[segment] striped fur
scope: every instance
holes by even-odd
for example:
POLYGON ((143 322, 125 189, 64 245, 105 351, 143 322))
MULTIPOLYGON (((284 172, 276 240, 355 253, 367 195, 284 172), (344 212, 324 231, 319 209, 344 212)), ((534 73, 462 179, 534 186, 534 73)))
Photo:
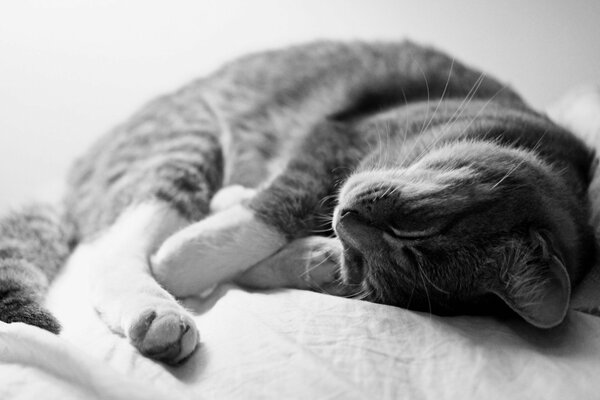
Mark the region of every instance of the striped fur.
POLYGON ((42 205, 31 205, 8 215, 0 221, 0 317, 2 321, 9 322, 22 321, 57 333, 60 328, 59 323, 40 305, 49 283, 68 256, 74 244, 75 236, 69 221, 50 207, 42 205))

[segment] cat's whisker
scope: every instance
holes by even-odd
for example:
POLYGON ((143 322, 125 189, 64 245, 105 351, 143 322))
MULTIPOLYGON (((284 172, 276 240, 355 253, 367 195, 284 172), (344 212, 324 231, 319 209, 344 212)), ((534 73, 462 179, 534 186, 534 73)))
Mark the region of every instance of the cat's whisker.
POLYGON ((330 226, 333 220, 333 215, 331 214, 318 214, 314 216, 314 218, 318 223, 317 227, 315 228, 320 228, 330 226))
POLYGON ((449 119, 450 123, 458 119, 464 110, 468 105, 476 93, 485 78, 486 74, 482 71, 479 76, 475 81, 473 85, 464 98, 459 106, 452 115, 449 119))
POLYGON ((328 256, 315 265, 309 267, 308 265, 308 261, 307 259, 307 264, 305 269, 303 273, 300 275, 303 277, 310 276, 310 273, 325 263, 330 259, 331 259, 331 256, 328 256))
POLYGON ((474 86, 472 91, 466 98, 466 102, 463 107, 460 108, 460 112, 458 114, 454 119, 454 122, 458 120, 471 103, 477 94, 478 91, 481 86, 486 78, 486 74, 485 73, 481 73, 479 78, 475 85, 474 86))
POLYGON ((459 119, 467 108, 477 93, 486 76, 486 74, 482 72, 476 80, 471 88, 461 103, 449 119, 447 123, 443 126, 438 136, 443 136, 444 133, 446 133, 447 129, 459 119))
POLYGON ((389 136, 390 129, 389 122, 385 121, 382 127, 377 126, 377 152, 378 156, 377 159, 377 163, 373 166, 373 170, 379 170, 383 168, 388 164, 389 160, 389 154, 388 150, 390 142, 390 134, 389 136), (385 144, 382 137, 385 133, 385 144))
POLYGON ((351 297, 355 299, 362 300, 367 299, 372 296, 375 291, 373 287, 369 287, 367 281, 363 281, 362 283, 358 285, 361 288, 351 297))
POLYGON ((344 284, 340 280, 339 285, 343 285, 346 290, 342 292, 337 294, 336 296, 351 299, 356 299, 357 297, 364 296, 363 299, 373 294, 373 290, 370 288, 367 294, 367 290, 363 284, 344 284), (354 289, 355 286, 358 289, 350 291, 350 289, 354 289))
POLYGON ((388 150, 390 146, 389 126, 389 122, 385 122, 383 128, 382 128, 384 132, 385 136, 385 143, 383 149, 382 166, 380 167, 385 168, 388 164, 389 166, 389 157, 390 155, 388 150))
POLYGON ((425 280, 423 276, 423 272, 421 267, 422 266, 418 265, 419 275, 423 283, 423 288, 424 288, 428 304, 430 317, 432 313, 432 308, 431 301, 425 280))
POLYGON ((318 235, 330 233, 331 235, 326 236, 329 237, 334 237, 334 235, 332 232, 332 230, 331 223, 328 223, 326 228, 321 229, 317 229, 311 230, 312 233, 318 235))
MULTIPOLYGON (((512 168, 497 182, 491 188, 492 190, 496 188, 519 168, 528 160, 524 157, 521 161, 512 168)), ((544 132, 537 141, 533 148, 533 151, 536 151, 539 147, 540 146, 542 141, 546 135, 547 134, 547 130, 544 131, 544 132)))
POLYGON ((373 165, 373 169, 377 169, 381 168, 382 163, 381 158, 382 160, 383 151, 383 147, 381 135, 382 135, 381 131, 378 127, 377 130, 377 139, 376 143, 377 151, 378 156, 377 156, 375 165, 373 165))
POLYGON ((467 93, 457 108, 448 120, 448 121, 437 134, 435 139, 431 146, 428 147, 425 151, 429 150, 436 144, 446 131, 450 125, 451 125, 459 118, 470 103, 485 78, 483 71, 475 81, 473 85, 467 93))
POLYGON ((423 121, 422 125, 419 131, 421 134, 424 130, 424 127, 426 123, 430 108, 430 92, 429 83, 427 77, 425 73, 418 62, 417 61, 417 66, 421 73, 424 79, 427 93, 427 116, 423 121))
POLYGON ((387 198, 389 195, 398 189, 398 187, 394 186, 389 186, 384 193, 380 195, 380 198, 383 199, 387 198))
POLYGON ((313 229, 312 228, 311 233, 315 234, 326 233, 331 231, 331 228, 326 228, 322 229, 313 229))
POLYGON ((421 133, 426 132, 433 121, 436 115, 439 108, 443 101, 446 94, 451 77, 455 61, 455 58, 453 58, 450 66, 448 76, 440 98, 432 115, 427 122, 427 123, 424 129, 422 129, 421 133))
POLYGON ((463 128, 463 132, 467 132, 469 127, 471 126, 474 121, 478 119, 481 114, 494 99, 507 88, 507 85, 503 85, 496 93, 485 102, 478 112, 470 121, 467 125, 467 126, 463 128))
POLYGON ((402 187, 396 184, 392 184, 389 188, 385 195, 388 198, 390 198, 394 196, 394 194, 398 193, 398 192, 400 189, 402 187))
POLYGON ((389 150, 391 146, 391 141, 390 137, 391 129, 391 122, 387 122, 384 129, 385 129, 386 139, 386 145, 385 162, 384 167, 388 165, 389 165, 390 161, 391 153, 389 150))
POLYGON ((441 288, 432 282, 430 278, 428 277, 420 266, 418 267, 421 268, 421 272, 423 276, 432 287, 438 291, 445 294, 450 294, 450 292, 446 290, 441 288))
POLYGON ((365 300, 371 297, 373 293, 373 290, 371 289, 367 290, 366 290, 353 297, 354 299, 359 300, 365 300))
POLYGON ((449 119, 436 134, 436 136, 432 142, 422 150, 420 154, 416 159, 420 159, 438 144, 440 139, 442 138, 451 125, 455 123, 462 115, 469 105, 479 89, 485 78, 485 74, 481 73, 478 78, 461 103, 449 119))
POLYGON ((548 132, 548 131, 546 128, 543 133, 537 141, 532 150, 534 152, 536 152, 539 148, 543 139, 544 139, 548 132))
MULTIPOLYGON (((408 140, 409 124, 410 120, 407 115, 405 118, 405 126, 403 139, 402 146, 400 147, 398 151, 400 152, 402 148, 404 148, 407 138, 408 140)), ((402 94, 406 105, 408 105, 408 103, 404 90, 402 90, 402 94)))
POLYGON ((495 189, 496 188, 511 175, 520 167, 521 167, 526 160, 524 159, 523 159, 506 173, 502 178, 491 187, 491 189, 495 189))
POLYGON ((381 136, 381 130, 377 128, 377 142, 376 140, 377 152, 378 156, 376 162, 378 163, 373 168, 377 169, 381 168, 382 162, 381 160, 383 155, 383 148, 381 136))
POLYGON ((326 214, 320 213, 315 215, 315 219, 316 219, 324 223, 324 224, 329 223, 331 223, 333 220, 333 215, 331 214, 326 214))
POLYGON ((323 197, 319 202, 319 207, 323 207, 325 204, 327 202, 333 199, 337 198, 338 194, 337 193, 333 193, 333 194, 326 196, 323 197))
POLYGON ((408 301, 406 305, 406 308, 409 309, 411 304, 412 300, 416 287, 416 283, 413 279, 413 285, 408 301))

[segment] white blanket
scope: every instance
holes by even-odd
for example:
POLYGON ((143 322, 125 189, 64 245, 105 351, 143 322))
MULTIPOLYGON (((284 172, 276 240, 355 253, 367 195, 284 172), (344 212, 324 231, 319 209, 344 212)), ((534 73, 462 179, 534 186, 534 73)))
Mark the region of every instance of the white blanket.
MULTIPOLYGON (((517 320, 471 317, 443 318, 401 309, 303 291, 285 290, 267 293, 249 293, 233 287, 222 287, 207 300, 190 299, 186 304, 197 313, 196 320, 202 335, 202 346, 186 364, 178 368, 169 368, 139 355, 126 340, 108 331, 90 307, 78 262, 84 247, 74 256, 52 289, 48 304, 65 326, 60 338, 30 326, 0 324, 0 399, 252 399, 572 399, 600 399, 600 318, 573 311, 559 328, 547 331, 534 329, 517 320)), ((595 295, 600 296, 599 266, 573 302, 579 305, 595 295)))
POLYGON ((254 399, 258 398, 291 399, 486 399, 503 398, 596 399, 600 392, 600 319, 574 311, 559 329, 541 332, 521 322, 469 317, 442 318, 391 307, 296 290, 285 290, 268 293, 249 293, 233 287, 222 288, 206 301, 188 301, 188 305, 198 312, 197 322, 202 334, 202 346, 189 362, 178 368, 168 368, 141 356, 124 339, 108 331, 89 306, 77 265, 77 254, 52 290, 51 306, 66 327, 59 339, 34 327, 5 325, 0 326, 0 399, 71 399, 91 398, 110 399, 161 398, 254 399))

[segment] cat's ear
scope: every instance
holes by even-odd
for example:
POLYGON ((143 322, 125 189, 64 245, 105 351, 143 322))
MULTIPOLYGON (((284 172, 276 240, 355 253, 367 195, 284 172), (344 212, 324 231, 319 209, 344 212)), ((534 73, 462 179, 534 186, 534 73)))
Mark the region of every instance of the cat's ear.
POLYGON ((571 282, 565 266, 559 254, 548 237, 538 232, 534 232, 531 236, 531 242, 506 250, 511 253, 504 259, 507 264, 503 266, 497 284, 488 290, 503 300, 508 306, 529 323, 539 328, 551 328, 558 325, 564 320, 569 307, 571 292, 571 282))

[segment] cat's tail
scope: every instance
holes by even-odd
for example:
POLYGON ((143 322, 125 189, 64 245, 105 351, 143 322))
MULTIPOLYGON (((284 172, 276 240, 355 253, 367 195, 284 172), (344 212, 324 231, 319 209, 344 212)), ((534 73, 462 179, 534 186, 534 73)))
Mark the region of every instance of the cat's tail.
POLYGON ((58 334, 61 325, 43 306, 43 299, 47 291, 49 284, 68 257, 75 243, 76 231, 65 214, 47 205, 36 204, 25 207, 0 218, 0 321, 9 322, 25 322, 58 334))

